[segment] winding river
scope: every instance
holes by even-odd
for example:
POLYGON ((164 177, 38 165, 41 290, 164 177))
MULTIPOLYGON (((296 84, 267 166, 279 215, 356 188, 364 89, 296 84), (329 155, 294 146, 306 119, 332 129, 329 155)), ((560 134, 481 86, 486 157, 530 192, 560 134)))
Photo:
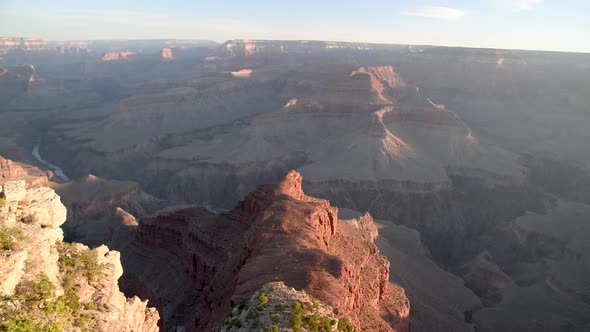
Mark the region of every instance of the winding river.
POLYGON ((32 150, 32 154, 37 160, 51 169, 55 175, 56 176, 60 179, 64 181, 70 181, 70 178, 67 177, 64 172, 61 168, 47 161, 41 156, 39 152, 39 148, 41 143, 40 139, 32 150))

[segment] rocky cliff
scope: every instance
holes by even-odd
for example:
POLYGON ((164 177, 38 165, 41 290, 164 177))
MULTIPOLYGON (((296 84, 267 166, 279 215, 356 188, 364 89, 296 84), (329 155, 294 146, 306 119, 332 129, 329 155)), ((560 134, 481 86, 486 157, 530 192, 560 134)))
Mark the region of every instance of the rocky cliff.
POLYGON ((362 51, 382 49, 396 49, 395 45, 372 44, 364 43, 346 42, 324 41, 292 40, 294 41, 268 40, 257 40, 235 39, 227 41, 216 50, 215 54, 219 56, 236 57, 269 56, 275 55, 297 54, 301 55, 312 52, 317 53, 342 50, 351 51, 362 51))
POLYGON ((169 48, 165 47, 167 48, 162 48, 161 52, 162 60, 172 60, 173 58, 173 49, 169 48))
POLYGON ((232 331, 265 331, 298 331, 307 332, 319 330, 324 331, 352 331, 353 327, 347 318, 337 316, 331 307, 323 303, 304 291, 298 291, 292 287, 288 287, 282 282, 272 282, 265 285, 248 299, 242 300, 231 312, 219 331, 227 332, 232 331))
POLYGON ((3 183, 0 201, 1 240, 0 257, 0 292, 4 296, 0 302, 0 326, 8 331, 21 330, 39 331, 48 329, 52 331, 75 330, 145 332, 157 332, 159 316, 155 308, 147 308, 147 301, 141 301, 138 297, 127 298, 119 291, 118 280, 123 273, 118 253, 103 246, 92 250, 80 244, 62 242, 64 232, 59 228, 66 218, 66 210, 53 190, 45 187, 35 187, 27 189, 24 181, 9 181, 3 183))
POLYGON ((13 51, 45 51, 50 49, 44 41, 40 39, 34 38, 28 38, 6 37, 0 37, 0 54, 4 54, 13 51))
POLYGON ((305 291, 333 308, 336 315, 347 317, 353 325, 362 330, 409 331, 409 303, 402 288, 389 282, 389 263, 380 253, 374 243, 374 230, 338 219, 337 209, 331 206, 328 201, 306 196, 301 189, 302 179, 298 173, 290 172, 277 186, 263 185, 249 195, 231 212, 216 214, 200 208, 188 209, 141 220, 131 243, 124 250, 123 261, 126 271, 123 279, 127 290, 151 295, 160 304, 167 329, 181 325, 190 330, 207 330, 220 325, 234 306, 243 300, 248 299, 266 283, 279 280, 291 287, 305 291))
POLYGON ((101 58, 101 61, 110 61, 125 60, 132 56, 136 54, 136 52, 130 51, 123 51, 121 52, 108 52, 104 54, 101 58))
POLYGON ((49 182, 48 181, 54 174, 50 171, 43 171, 35 167, 25 164, 13 161, 0 156, 0 183, 7 181, 24 180, 31 187, 45 185, 49 182))
POLYGON ((468 126, 453 112, 436 108, 414 88, 404 85, 391 66, 361 67, 346 71, 346 65, 337 70, 342 73, 329 80, 317 82, 312 88, 313 93, 310 97, 293 99, 280 111, 260 115, 230 127, 211 130, 181 145, 160 152, 147 168, 151 179, 170 179, 153 187, 164 195, 176 199, 183 196, 189 201, 214 202, 219 205, 230 206, 258 183, 280 177, 291 167, 304 174, 307 188, 317 194, 325 194, 328 190, 349 192, 357 188, 376 191, 383 190, 398 192, 438 192, 451 186, 451 175, 474 177, 492 185, 498 183, 518 184, 524 179, 523 170, 517 155, 492 145, 473 134, 468 126))
POLYGON ((145 193, 137 183, 130 181, 123 181, 109 180, 90 175, 65 183, 51 184, 60 196, 68 210, 68 218, 62 227, 68 240, 80 242, 92 247, 110 243, 115 230, 120 226, 119 210, 123 210, 139 218, 164 207, 165 202, 145 193))
POLYGON ((50 187, 57 192, 68 211, 67 218, 61 227, 64 231, 64 237, 69 241, 79 242, 92 247, 111 243, 116 230, 127 221, 121 217, 123 213, 129 213, 137 217, 141 217, 164 207, 168 203, 152 196, 143 191, 139 184, 131 181, 123 181, 109 180, 90 175, 66 182, 53 182, 49 180, 53 177, 52 171, 43 171, 33 166, 13 161, 0 156, 0 183, 7 181, 24 180, 29 187, 46 186, 50 187))

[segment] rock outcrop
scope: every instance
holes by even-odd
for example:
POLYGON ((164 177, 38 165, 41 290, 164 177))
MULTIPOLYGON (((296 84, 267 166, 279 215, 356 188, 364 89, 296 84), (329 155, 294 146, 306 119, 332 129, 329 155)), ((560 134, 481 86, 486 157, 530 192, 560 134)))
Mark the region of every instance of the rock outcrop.
POLYGON ((288 287, 282 282, 270 282, 254 293, 250 299, 243 300, 231 311, 230 316, 219 330, 221 332, 240 331, 244 332, 264 330, 281 331, 294 331, 297 327, 299 331, 306 332, 317 330, 330 331, 335 329, 339 331, 346 331, 352 326, 346 317, 336 317, 331 307, 314 298, 304 291, 298 291, 292 287, 288 287))
POLYGON ((281 55, 303 55, 312 53, 319 54, 343 50, 350 51, 363 51, 372 50, 395 49, 394 45, 375 44, 348 42, 322 41, 295 40, 291 41, 271 40, 257 40, 235 39, 227 41, 216 50, 215 54, 219 56, 232 57, 274 56, 281 55))
POLYGON ((90 175, 65 183, 53 184, 53 187, 64 201, 69 213, 68 218, 62 227, 68 240, 83 243, 92 247, 110 243, 116 230, 120 226, 121 216, 121 209, 137 217, 142 217, 164 207, 164 202, 143 191, 139 184, 131 181, 123 181, 109 180, 90 175))
POLYGON ((23 180, 30 186, 35 186, 46 185, 48 181, 54 174, 50 171, 43 171, 35 167, 10 160, 0 156, 0 183, 7 181, 23 180))
POLYGON ((306 196, 301 189, 302 176, 292 170, 277 186, 263 185, 249 195, 231 212, 216 214, 200 208, 185 209, 153 218, 145 218, 139 223, 132 243, 123 250, 123 262, 126 271, 123 278, 127 291, 149 293, 162 305, 161 311, 167 328, 182 326, 189 330, 207 330, 220 325, 234 305, 248 298, 268 282, 280 280, 288 286, 305 291, 333 308, 335 314, 349 318, 352 324, 362 330, 409 331, 409 303, 402 288, 389 282, 389 263, 379 252, 373 241, 374 230, 338 219, 337 211, 328 201, 306 196), (166 273, 156 266, 167 266, 166 273), (168 284, 184 285, 181 289, 168 284))
POLYGON ((125 60, 129 58, 129 57, 138 53, 131 51, 123 51, 121 52, 108 52, 104 54, 101 58, 101 61, 112 61, 125 60))
POLYGON ((2 244, 0 251, 0 290, 3 297, 0 312, 0 326, 10 329, 11 324, 26 324, 35 330, 47 325, 59 329, 69 330, 86 328, 98 331, 157 332, 159 316, 155 308, 147 308, 147 302, 135 297, 127 299, 119 290, 118 280, 123 272, 118 252, 110 251, 105 245, 93 250, 81 244, 63 244, 63 231, 59 228, 66 220, 66 210, 53 190, 45 187, 34 187, 27 189, 24 181, 9 181, 2 184, 2 205, 0 209, 2 244), (54 302, 65 307, 51 307, 49 302, 54 302), (59 309, 59 320, 54 316, 59 309))
POLYGON ((7 37, 0 37, 0 54, 4 54, 13 51, 46 51, 50 49, 47 45, 45 41, 37 38, 29 38, 7 37))
POLYGON ((170 48, 162 48, 161 52, 162 60, 172 60, 173 58, 173 50, 170 48))

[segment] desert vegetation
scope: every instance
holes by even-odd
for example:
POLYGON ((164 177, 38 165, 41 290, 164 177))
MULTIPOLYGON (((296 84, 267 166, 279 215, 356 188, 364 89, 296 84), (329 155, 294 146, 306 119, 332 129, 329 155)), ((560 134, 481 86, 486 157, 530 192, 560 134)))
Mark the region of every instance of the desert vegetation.
MULTIPOLYGON (((250 300, 242 300, 229 315, 221 331, 242 331, 275 332, 286 330, 296 332, 352 332, 356 330, 347 318, 338 318, 333 315, 331 309, 302 290, 296 298, 286 298, 284 294, 278 295, 276 286, 269 286, 254 294, 250 300)), ((293 288, 291 292, 298 293, 293 288)))
MULTIPOLYGON (((77 250, 75 244, 59 243, 57 247, 60 256, 59 263, 61 282, 59 286, 53 284, 47 275, 41 272, 31 279, 24 279, 17 285, 14 295, 3 297, 0 303, 0 331, 7 332, 30 332, 87 331, 93 331, 92 314, 97 309, 95 304, 90 302, 82 303, 76 290, 79 285, 94 283, 102 272, 102 267, 98 262, 96 252, 90 249, 77 250), (58 289, 63 289, 63 294, 58 296, 58 289)), ((12 244, 15 236, 3 229, 0 233, 3 248, 6 243, 12 244)))
POLYGON ((2 220, 0 220, 0 250, 14 250, 18 248, 20 243, 25 239, 25 237, 22 231, 19 227, 9 227, 5 226, 2 220))

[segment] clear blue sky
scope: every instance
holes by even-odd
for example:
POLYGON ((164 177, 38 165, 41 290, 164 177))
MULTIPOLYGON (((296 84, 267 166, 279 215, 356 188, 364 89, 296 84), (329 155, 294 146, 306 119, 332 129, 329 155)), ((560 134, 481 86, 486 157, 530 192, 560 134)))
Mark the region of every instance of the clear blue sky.
POLYGON ((590 0, 482 0, 432 1, 412 0, 399 1, 373 0, 354 1, 340 0, 241 0, 194 1, 182 0, 152 1, 146 0, 103 0, 99 1, 71 0, 0 0, 0 36, 22 36, 43 38, 49 40, 102 39, 192 38, 222 41, 236 38, 259 39, 299 39, 332 40, 481 47, 576 51, 590 52, 590 0))

